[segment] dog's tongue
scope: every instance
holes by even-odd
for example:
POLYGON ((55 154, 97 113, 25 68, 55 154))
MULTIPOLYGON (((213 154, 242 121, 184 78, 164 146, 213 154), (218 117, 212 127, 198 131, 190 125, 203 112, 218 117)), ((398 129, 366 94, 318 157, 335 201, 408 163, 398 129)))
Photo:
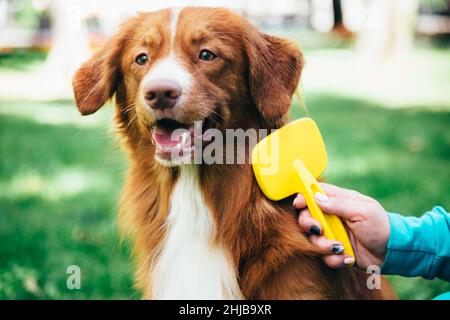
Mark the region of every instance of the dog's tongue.
POLYGON ((172 147, 178 144, 182 140, 182 136, 183 132, 181 132, 178 134, 172 134, 175 130, 159 128, 155 128, 152 135, 155 143, 161 146, 170 147, 172 147))

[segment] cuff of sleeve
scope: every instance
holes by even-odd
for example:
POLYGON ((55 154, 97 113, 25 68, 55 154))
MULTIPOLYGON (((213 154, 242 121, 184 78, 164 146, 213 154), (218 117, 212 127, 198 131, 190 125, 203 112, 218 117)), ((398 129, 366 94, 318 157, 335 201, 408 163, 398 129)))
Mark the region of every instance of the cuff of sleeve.
POLYGON ((384 262, 381 268, 381 273, 389 275, 392 274, 412 277, 417 276, 422 276, 428 279, 427 275, 430 274, 430 270, 423 270, 423 266, 432 266, 435 258, 434 254, 424 248, 418 248, 414 245, 417 244, 417 239, 414 239, 414 233, 411 229, 411 225, 417 223, 416 218, 407 218, 395 213, 388 213, 390 224, 390 236, 387 247, 387 250, 384 262))

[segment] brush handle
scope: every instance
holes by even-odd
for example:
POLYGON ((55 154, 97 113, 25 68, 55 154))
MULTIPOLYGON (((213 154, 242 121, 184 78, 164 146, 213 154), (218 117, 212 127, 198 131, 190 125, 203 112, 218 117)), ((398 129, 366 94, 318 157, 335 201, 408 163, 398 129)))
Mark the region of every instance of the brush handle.
POLYGON ((300 183, 299 184, 299 191, 305 198, 307 205, 312 217, 319 221, 322 226, 324 236, 328 239, 336 240, 343 244, 344 248, 344 254, 355 257, 353 249, 347 233, 341 219, 337 216, 324 213, 322 211, 315 201, 315 193, 320 192, 318 193, 326 194, 319 185, 317 181, 305 166, 301 160, 294 160, 294 167, 298 175, 300 183))

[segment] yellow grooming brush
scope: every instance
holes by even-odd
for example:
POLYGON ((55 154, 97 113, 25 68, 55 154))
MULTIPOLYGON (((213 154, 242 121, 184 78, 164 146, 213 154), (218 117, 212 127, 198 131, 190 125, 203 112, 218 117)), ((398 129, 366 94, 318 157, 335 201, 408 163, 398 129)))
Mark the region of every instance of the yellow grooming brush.
POLYGON ((286 125, 260 141, 254 148, 252 152, 252 164, 256 179, 262 191, 269 199, 277 201, 297 193, 301 193, 305 197, 307 205, 313 217, 321 223, 326 238, 336 240, 344 244, 344 254, 355 256, 346 231, 339 217, 323 213, 315 201, 315 192, 325 194, 316 180, 325 170, 327 163, 326 149, 320 132, 315 122, 309 118, 302 118, 286 125))

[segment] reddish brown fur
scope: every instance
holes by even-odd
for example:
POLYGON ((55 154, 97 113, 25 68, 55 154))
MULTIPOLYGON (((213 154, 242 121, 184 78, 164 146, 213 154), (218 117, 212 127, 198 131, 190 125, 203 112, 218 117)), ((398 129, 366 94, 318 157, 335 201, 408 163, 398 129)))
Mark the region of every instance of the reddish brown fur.
MULTIPOLYGON (((239 285, 244 297, 251 299, 370 299, 394 297, 386 283, 381 290, 367 290, 366 285, 366 274, 356 269, 332 270, 325 267, 318 251, 299 230, 291 201, 273 202, 264 197, 256 183, 250 165, 201 165, 199 179, 204 198, 212 213, 217 231, 215 241, 222 244, 231 254, 238 271, 239 285)), ((181 121, 194 121, 206 113, 212 104, 223 118, 220 128, 278 128, 286 122, 292 95, 297 87, 303 65, 303 57, 295 45, 287 41, 260 33, 243 19, 224 9, 187 8, 182 12, 176 37, 179 53, 185 57, 189 71, 197 75, 196 84, 187 104, 190 112, 179 115, 181 121), (197 64, 188 62, 195 54, 196 43, 204 41, 209 37, 206 41, 228 58, 199 71, 197 64)), ((170 15, 168 9, 159 12, 141 14, 125 23, 118 34, 79 70, 74 78, 74 88, 76 101, 82 115, 96 112, 115 92, 116 100, 116 121, 131 161, 120 204, 121 224, 134 240, 134 250, 137 261, 136 283, 148 299, 152 297, 148 278, 162 245, 165 232, 164 222, 167 217, 171 193, 179 173, 177 168, 165 168, 154 160, 155 148, 152 143, 149 128, 154 119, 140 111, 137 99, 139 82, 147 70, 137 70, 130 66, 130 61, 143 45, 151 47, 154 62, 168 54, 167 25, 170 15)))

